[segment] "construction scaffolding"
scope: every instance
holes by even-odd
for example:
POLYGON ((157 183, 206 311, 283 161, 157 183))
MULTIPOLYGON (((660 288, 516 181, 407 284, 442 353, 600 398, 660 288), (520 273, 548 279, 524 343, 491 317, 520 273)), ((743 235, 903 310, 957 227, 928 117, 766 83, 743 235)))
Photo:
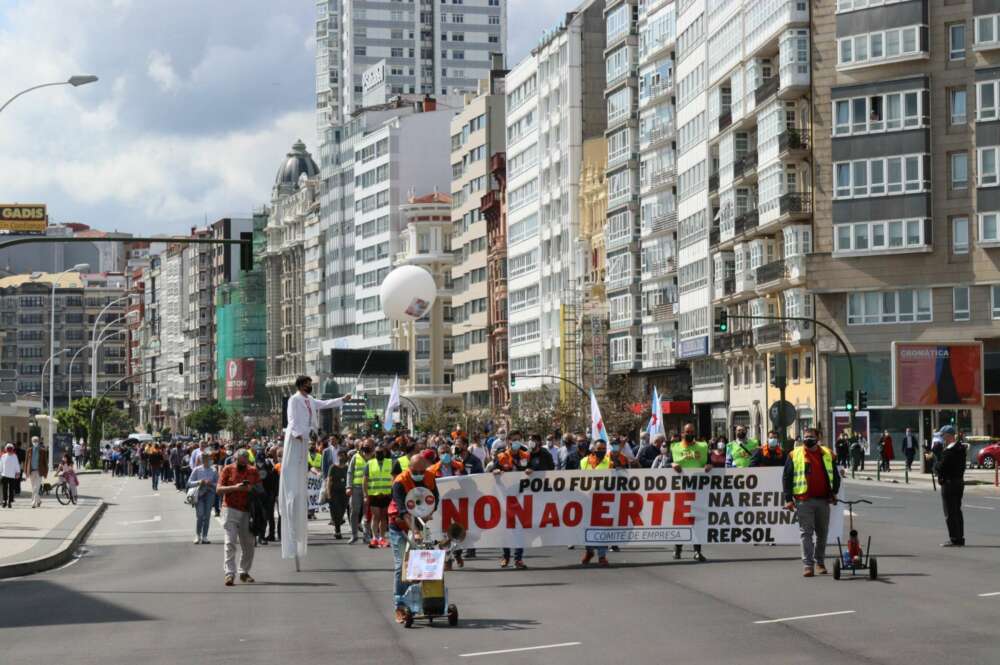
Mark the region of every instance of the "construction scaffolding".
MULTIPOLYGON (((581 348, 582 334, 580 317, 581 307, 581 294, 575 290, 568 290, 563 292, 561 300, 560 311, 560 376, 574 383, 580 384, 581 378, 580 371, 581 365, 581 348)), ((564 381, 559 382, 560 399, 563 404, 568 404, 572 400, 578 400, 579 396, 574 386, 564 381)))

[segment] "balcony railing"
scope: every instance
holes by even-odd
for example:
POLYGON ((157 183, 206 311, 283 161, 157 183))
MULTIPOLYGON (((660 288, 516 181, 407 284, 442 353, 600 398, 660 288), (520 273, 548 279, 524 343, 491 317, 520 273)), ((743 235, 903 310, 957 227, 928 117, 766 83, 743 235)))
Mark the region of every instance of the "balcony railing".
POLYGON ((753 151, 747 153, 735 160, 733 167, 733 175, 734 179, 739 179, 745 174, 756 170, 757 164, 757 151, 753 151))
POLYGON ((807 150, 809 146, 808 143, 809 135, 807 131, 794 128, 790 128, 780 134, 778 138, 779 142, 779 154, 794 150, 807 150))
POLYGON ((677 213, 675 209, 661 210, 654 214, 649 222, 643 222, 642 229, 644 235, 652 233, 656 233, 673 230, 677 225, 677 213))
POLYGON ((755 208, 747 211, 736 217, 735 222, 735 235, 739 235, 753 230, 759 226, 759 215, 757 209, 755 208))
POLYGON ((711 248, 719 244, 720 240, 720 230, 717 226, 716 228, 711 229, 709 236, 710 246, 711 248))
POLYGON ((655 144, 665 140, 672 140, 674 133, 674 127, 672 122, 661 122, 649 129, 648 136, 648 140, 651 148, 655 144))
POLYGON ((643 275, 644 279, 655 278, 665 276, 675 271, 676 267, 674 258, 666 258, 658 261, 647 263, 646 268, 643 275))
POLYGON ((712 193, 717 192, 719 188, 719 173, 717 172, 709 175, 708 186, 709 192, 712 193))
POLYGON ((779 213, 781 216, 788 215, 811 214, 812 210, 812 204, 809 192, 800 193, 798 192, 790 192, 781 196, 779 200, 779 213))
POLYGON ((643 359, 643 368, 650 369, 674 367, 676 364, 676 356, 673 350, 661 350, 655 352, 645 353, 643 359))
POLYGON ((773 76, 755 89, 755 102, 757 106, 759 106, 770 97, 777 93, 779 86, 779 76, 773 76))
POLYGON ((732 125, 733 119, 731 110, 727 110, 727 111, 721 114, 718 119, 718 131, 721 132, 727 128, 732 125))
MULTIPOLYGON (((646 99, 647 104, 652 103, 669 94, 673 87, 673 80, 667 80, 651 86, 649 95, 646 99)), ((611 83, 609 82, 606 87, 610 87, 611 83)))
POLYGON ((787 274, 786 262, 782 259, 764 265, 756 269, 756 281, 758 285, 762 285, 784 279, 787 274))
POLYGON ((650 173, 644 184, 646 188, 654 188, 665 184, 674 179, 676 172, 676 165, 670 164, 650 173))
POLYGON ((785 327, 782 322, 771 322, 755 329, 755 341, 757 345, 773 344, 780 343, 786 339, 785 327))

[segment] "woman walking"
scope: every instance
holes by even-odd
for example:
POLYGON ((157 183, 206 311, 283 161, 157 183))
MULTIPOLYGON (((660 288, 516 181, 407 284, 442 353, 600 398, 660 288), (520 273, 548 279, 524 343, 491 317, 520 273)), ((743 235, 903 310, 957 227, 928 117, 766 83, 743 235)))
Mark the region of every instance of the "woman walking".
POLYGON ((213 463, 213 457, 209 455, 202 455, 202 465, 192 471, 187 483, 188 488, 198 488, 195 504, 196 514, 196 536, 193 544, 209 544, 208 535, 209 524, 216 497, 216 489, 219 479, 219 474, 213 463))
POLYGON ((7 508, 12 508, 15 494, 15 489, 21 474, 21 466, 13 444, 8 443, 5 448, 5 452, 0 458, 0 484, 2 484, 2 507, 7 508))

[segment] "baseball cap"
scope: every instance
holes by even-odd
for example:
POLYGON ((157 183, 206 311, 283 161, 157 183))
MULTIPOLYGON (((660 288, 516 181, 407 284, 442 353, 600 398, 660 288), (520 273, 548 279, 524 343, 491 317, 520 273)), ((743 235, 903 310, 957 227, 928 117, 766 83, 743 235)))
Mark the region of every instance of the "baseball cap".
POLYGON ((955 435, 956 431, 954 427, 950 425, 946 425, 941 427, 937 433, 939 435, 955 435))

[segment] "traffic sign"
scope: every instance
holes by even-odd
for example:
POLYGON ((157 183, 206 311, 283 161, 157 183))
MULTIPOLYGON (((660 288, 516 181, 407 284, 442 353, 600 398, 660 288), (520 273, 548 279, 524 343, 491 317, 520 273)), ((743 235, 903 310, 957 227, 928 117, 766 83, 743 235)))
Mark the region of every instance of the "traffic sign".
POLYGON ((794 424, 797 413, 795 407, 788 400, 782 401, 779 400, 772 403, 769 409, 769 419, 773 425, 777 428, 790 426, 794 424))

